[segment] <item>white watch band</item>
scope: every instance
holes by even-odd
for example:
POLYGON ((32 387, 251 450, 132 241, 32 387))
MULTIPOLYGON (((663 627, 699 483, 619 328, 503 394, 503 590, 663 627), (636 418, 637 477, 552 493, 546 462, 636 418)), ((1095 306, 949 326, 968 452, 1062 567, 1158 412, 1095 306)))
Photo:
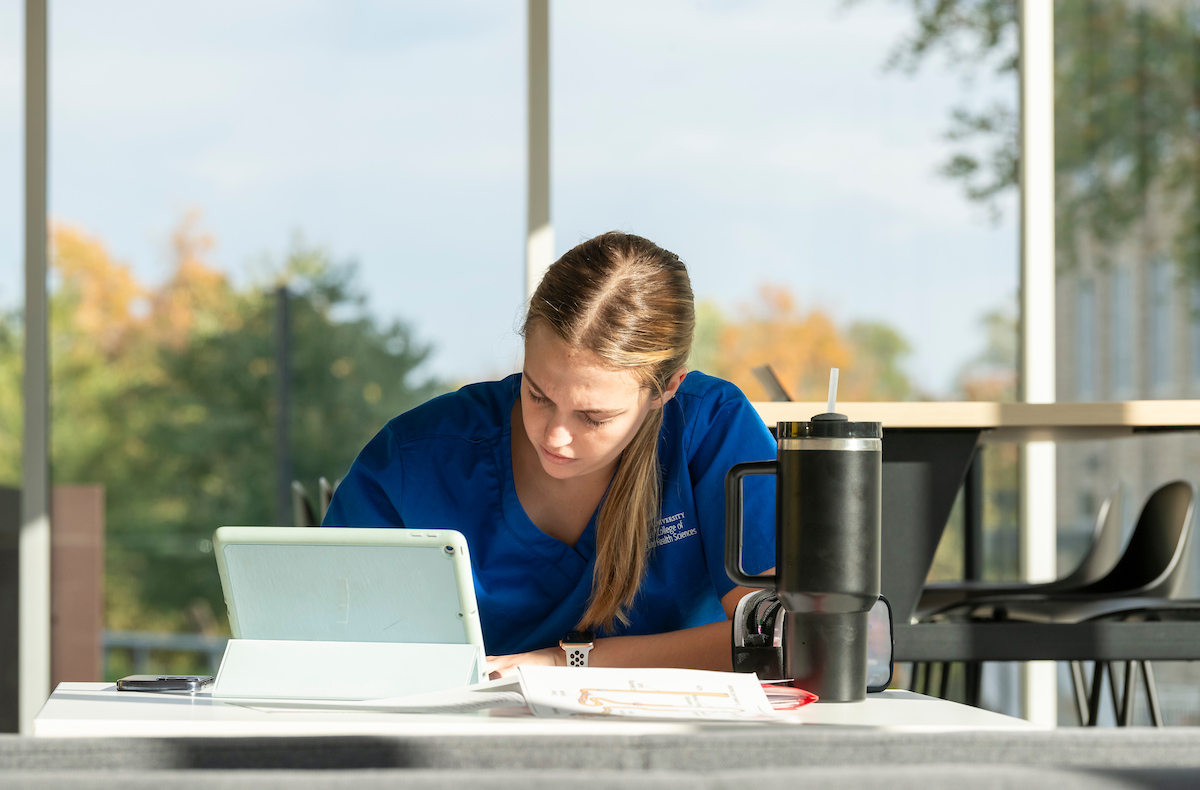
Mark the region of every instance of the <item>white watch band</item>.
POLYGON ((588 655, 593 646, 590 644, 561 644, 562 648, 566 654, 566 662, 568 667, 588 667, 588 655))

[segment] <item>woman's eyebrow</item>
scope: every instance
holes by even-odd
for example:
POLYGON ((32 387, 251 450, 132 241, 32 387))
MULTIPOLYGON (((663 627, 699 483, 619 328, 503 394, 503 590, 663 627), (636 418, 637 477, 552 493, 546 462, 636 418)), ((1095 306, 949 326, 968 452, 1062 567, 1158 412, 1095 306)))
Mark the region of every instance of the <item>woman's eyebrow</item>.
POLYGON ((527 372, 523 372, 523 376, 525 380, 529 383, 531 389, 536 391, 540 397, 546 397, 544 392, 529 375, 527 372))

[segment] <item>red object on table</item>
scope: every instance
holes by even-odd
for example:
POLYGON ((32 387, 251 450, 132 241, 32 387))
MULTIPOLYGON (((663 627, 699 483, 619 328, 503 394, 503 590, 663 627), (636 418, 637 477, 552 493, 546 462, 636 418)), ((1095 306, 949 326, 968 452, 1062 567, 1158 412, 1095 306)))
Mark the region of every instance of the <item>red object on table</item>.
POLYGON ((818 700, 818 695, 803 689, 791 686, 763 683, 762 687, 770 703, 775 710, 794 710, 818 700))

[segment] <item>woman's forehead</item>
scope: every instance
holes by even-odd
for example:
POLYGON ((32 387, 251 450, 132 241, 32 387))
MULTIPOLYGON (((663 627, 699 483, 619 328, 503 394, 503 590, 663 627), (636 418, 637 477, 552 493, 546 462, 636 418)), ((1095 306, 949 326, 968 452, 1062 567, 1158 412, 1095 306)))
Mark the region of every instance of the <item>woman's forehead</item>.
POLYGON ((572 408, 585 409, 605 409, 622 407, 640 395, 642 387, 634 371, 612 367, 590 350, 575 348, 549 330, 540 329, 530 332, 526 339, 524 371, 530 383, 554 399, 565 396, 575 402, 572 408))

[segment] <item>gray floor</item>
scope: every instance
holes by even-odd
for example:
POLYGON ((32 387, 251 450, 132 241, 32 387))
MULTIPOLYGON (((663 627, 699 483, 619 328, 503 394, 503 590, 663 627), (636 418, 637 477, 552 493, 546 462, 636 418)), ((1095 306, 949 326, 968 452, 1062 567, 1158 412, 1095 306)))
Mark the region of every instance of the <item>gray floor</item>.
POLYGON ((1200 728, 1000 733, 897 733, 815 729, 774 732, 752 729, 680 736, 580 737, 315 738, 43 739, 0 736, 0 786, 5 788, 110 787, 251 788, 284 787, 542 788, 744 788, 756 782, 765 787, 845 788, 864 787, 923 790, 969 786, 972 790, 1054 788, 1200 788, 1200 728))

